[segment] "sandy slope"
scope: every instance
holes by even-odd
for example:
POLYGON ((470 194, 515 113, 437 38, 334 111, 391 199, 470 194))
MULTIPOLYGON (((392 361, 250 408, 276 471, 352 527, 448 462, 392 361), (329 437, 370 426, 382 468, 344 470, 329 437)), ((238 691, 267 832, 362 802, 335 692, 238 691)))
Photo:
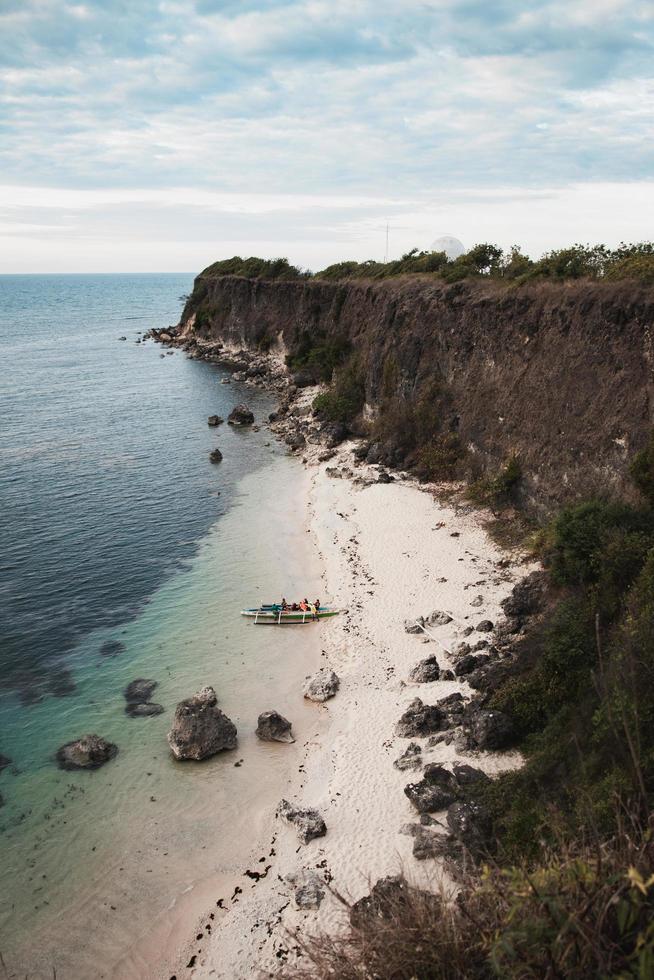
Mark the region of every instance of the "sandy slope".
MULTIPOLYGON (((446 879, 438 861, 416 862, 411 853, 412 839, 400 833, 401 826, 416 816, 402 789, 413 777, 396 770, 392 764, 409 742, 394 735, 395 723, 416 694, 429 704, 457 690, 470 694, 466 683, 445 681, 421 685, 405 683, 411 666, 436 651, 441 667, 448 667, 447 648, 460 637, 464 626, 500 617, 499 602, 531 568, 517 559, 509 564, 482 529, 478 514, 456 512, 410 481, 368 486, 327 475, 327 469, 352 462, 347 445, 335 460, 314 469, 309 500, 309 525, 325 567, 325 596, 350 612, 320 628, 324 659, 341 677, 341 690, 326 706, 315 705, 316 716, 330 720, 306 746, 305 760, 286 796, 299 805, 318 807, 327 822, 328 836, 301 846, 293 829, 270 816, 271 838, 262 852, 271 868, 264 880, 242 879, 243 894, 221 896, 228 911, 214 908, 211 942, 204 943, 192 969, 186 968, 193 946, 184 951, 177 976, 240 978, 272 975, 282 962, 292 962, 298 951, 293 932, 301 936, 318 929, 338 929, 345 921, 341 904, 329 892, 318 911, 296 911, 287 874, 311 868, 350 900, 360 898, 379 877, 403 869, 414 882, 437 884, 446 879), (432 628, 433 640, 405 633, 403 620, 443 609, 455 618, 449 626, 432 628), (482 605, 470 605, 477 596, 483 596, 482 605)), ((479 755, 475 762, 491 774, 518 764, 515 753, 479 755)), ((459 757, 454 747, 441 744, 423 753, 425 760, 449 762, 459 757)), ((365 467, 356 470, 356 476, 377 474, 365 467)))

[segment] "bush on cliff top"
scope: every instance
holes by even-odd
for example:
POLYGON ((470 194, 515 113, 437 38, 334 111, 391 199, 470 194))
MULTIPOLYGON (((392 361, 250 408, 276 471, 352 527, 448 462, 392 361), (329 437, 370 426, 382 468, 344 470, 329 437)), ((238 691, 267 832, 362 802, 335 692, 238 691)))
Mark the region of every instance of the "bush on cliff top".
POLYGON ((275 280, 288 280, 305 278, 310 274, 290 264, 287 258, 266 259, 255 257, 242 258, 238 255, 231 258, 218 261, 201 271, 200 278, 204 278, 230 275, 237 276, 275 280))

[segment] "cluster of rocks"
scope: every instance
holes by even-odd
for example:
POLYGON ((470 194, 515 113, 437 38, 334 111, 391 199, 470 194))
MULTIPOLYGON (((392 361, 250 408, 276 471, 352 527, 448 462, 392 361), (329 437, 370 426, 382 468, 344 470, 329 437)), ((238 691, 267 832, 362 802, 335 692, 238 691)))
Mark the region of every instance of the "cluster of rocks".
MULTIPOLYGON (((516 645, 524 633, 527 620, 542 610, 547 594, 547 581, 544 572, 534 572, 514 587, 511 593, 501 604, 505 619, 498 624, 484 620, 461 631, 466 638, 451 650, 453 670, 447 673, 440 669, 436 656, 432 655, 416 664, 409 673, 409 682, 424 684, 447 678, 466 680, 475 692, 469 701, 458 691, 427 705, 418 697, 410 703, 396 725, 396 734, 402 737, 426 739, 426 748, 452 743, 458 752, 501 751, 510 748, 514 740, 514 726, 509 716, 493 708, 490 697, 514 662, 516 645)), ((419 822, 405 825, 401 830, 413 837, 413 854, 419 860, 439 856, 458 857, 465 852, 479 858, 490 846, 491 822, 489 813, 480 800, 475 798, 475 791, 489 779, 481 769, 457 762, 450 768, 438 763, 424 763, 422 745, 413 740, 393 763, 399 771, 419 774, 420 778, 406 785, 404 792, 419 815, 419 822), (431 815, 445 811, 445 824, 431 815)), ((405 631, 416 634, 429 633, 430 627, 447 625, 453 621, 449 613, 437 610, 428 615, 405 621, 405 631)), ((475 609, 483 604, 483 596, 470 603, 475 609)))

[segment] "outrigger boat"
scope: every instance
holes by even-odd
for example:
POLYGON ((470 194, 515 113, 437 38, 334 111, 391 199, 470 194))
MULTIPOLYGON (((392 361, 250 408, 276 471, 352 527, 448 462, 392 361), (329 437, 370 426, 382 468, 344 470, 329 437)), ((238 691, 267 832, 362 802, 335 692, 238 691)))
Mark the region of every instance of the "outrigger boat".
POLYGON ((342 610, 322 606, 314 615, 309 611, 287 609, 283 610, 279 604, 265 604, 258 607, 241 610, 241 615, 254 620, 254 624, 261 625, 290 625, 311 623, 317 619, 325 619, 338 615, 342 610))

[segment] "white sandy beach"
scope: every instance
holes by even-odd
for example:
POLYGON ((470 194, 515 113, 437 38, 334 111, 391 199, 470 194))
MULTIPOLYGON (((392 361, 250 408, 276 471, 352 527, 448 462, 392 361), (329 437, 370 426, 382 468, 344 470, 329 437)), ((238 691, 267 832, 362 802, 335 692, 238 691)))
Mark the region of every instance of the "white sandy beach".
MULTIPOLYGON (((517 555, 509 561, 483 530, 480 513, 456 511, 410 480, 367 486, 326 472, 351 463, 350 447, 344 446, 330 463, 312 468, 307 521, 324 566, 324 596, 349 612, 319 626, 323 659, 342 679, 339 693, 324 705, 316 705, 316 736, 308 741, 296 777, 284 794, 293 804, 318 808, 327 823, 327 836, 300 845, 294 829, 270 813, 270 838, 259 847, 271 869, 260 882, 243 876, 236 896, 232 880, 198 920, 195 933, 212 936, 179 949, 176 963, 167 963, 167 974, 197 977, 242 978, 273 975, 283 963, 292 963, 299 950, 293 936, 340 929, 346 921, 341 903, 328 891, 318 911, 297 911, 287 876, 308 871, 331 883, 331 888, 351 901, 362 897, 379 877, 403 870, 409 879, 422 886, 449 884, 439 860, 416 861, 412 854, 412 839, 399 829, 417 816, 402 789, 413 777, 392 767, 410 740, 394 735, 395 723, 415 696, 430 704, 455 691, 470 695, 468 684, 457 680, 418 685, 406 682, 410 670, 419 660, 436 652, 442 669, 450 666, 446 649, 461 638, 465 626, 500 618, 500 602, 531 568, 517 555), (404 621, 437 609, 447 611, 454 619, 449 625, 429 628, 433 638, 405 633, 404 621)), ((516 753, 480 753, 472 761, 491 775, 520 763, 516 753)), ((461 757, 451 743, 427 749, 423 738, 423 761, 450 763, 461 757)), ((376 476, 376 470, 363 466, 355 469, 355 477, 376 476)))

